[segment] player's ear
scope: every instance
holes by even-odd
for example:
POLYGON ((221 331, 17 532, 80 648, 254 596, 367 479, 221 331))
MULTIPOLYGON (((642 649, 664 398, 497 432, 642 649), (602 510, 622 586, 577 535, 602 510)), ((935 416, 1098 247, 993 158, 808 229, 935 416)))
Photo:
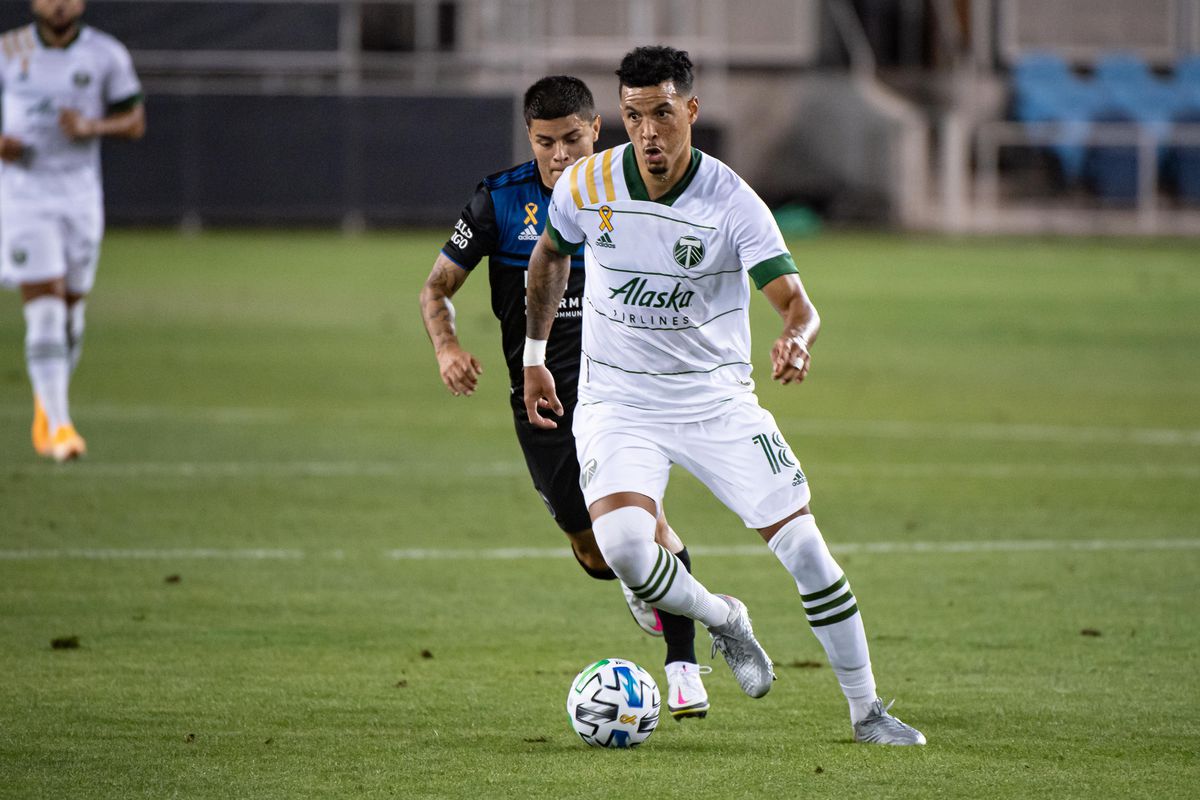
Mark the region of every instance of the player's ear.
POLYGON ((698 117, 699 105, 699 101, 698 96, 694 95, 687 101, 687 106, 689 118, 689 124, 695 123, 698 117))
POLYGON ((594 142, 598 141, 601 128, 601 118, 599 114, 596 114, 592 122, 593 143, 594 142))

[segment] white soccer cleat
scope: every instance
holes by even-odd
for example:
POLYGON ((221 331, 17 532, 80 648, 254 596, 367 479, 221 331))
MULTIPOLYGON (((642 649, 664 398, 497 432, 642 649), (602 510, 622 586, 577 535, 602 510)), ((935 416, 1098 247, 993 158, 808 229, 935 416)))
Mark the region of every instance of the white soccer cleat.
POLYGON ((726 595, 719 595, 731 606, 728 618, 723 625, 707 628, 713 640, 712 655, 721 652, 743 691, 752 698, 763 697, 769 690, 775 678, 771 659, 755 638, 747 609, 741 601, 726 595))
POLYGON ((659 637, 663 636, 663 629, 661 619, 657 610, 636 596, 628 586, 620 581, 620 585, 628 607, 635 621, 641 629, 651 636, 659 637))
POLYGON ((688 662, 678 661, 667 664, 665 668, 668 683, 667 700, 668 710, 672 717, 678 721, 687 718, 704 718, 710 707, 707 692, 700 677, 711 672, 712 668, 706 665, 702 666, 688 662))
POLYGON ((855 742, 902 746, 926 744, 926 738, 921 732, 888 713, 895 700, 884 707, 882 700, 877 698, 871 706, 868 715, 854 724, 854 738, 855 742))

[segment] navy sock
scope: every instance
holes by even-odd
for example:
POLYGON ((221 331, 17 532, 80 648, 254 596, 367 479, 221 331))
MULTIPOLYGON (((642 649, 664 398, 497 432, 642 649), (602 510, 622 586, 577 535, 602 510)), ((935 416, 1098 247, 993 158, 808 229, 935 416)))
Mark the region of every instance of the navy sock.
MULTIPOLYGON (((696 663, 695 642, 695 621, 689 617, 672 614, 659 609, 659 615, 662 623, 664 639, 666 643, 666 663, 681 661, 696 663)), ((676 555, 690 574, 692 570, 690 557, 686 547, 676 555)))

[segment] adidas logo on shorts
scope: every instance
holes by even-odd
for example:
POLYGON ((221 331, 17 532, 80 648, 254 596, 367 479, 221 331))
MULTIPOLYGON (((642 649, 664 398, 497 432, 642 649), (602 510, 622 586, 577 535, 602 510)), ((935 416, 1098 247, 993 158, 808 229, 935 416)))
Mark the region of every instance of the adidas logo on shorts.
POLYGON ((803 473, 799 470, 797 470, 794 477, 791 485, 795 487, 800 485, 806 482, 806 478, 803 473))

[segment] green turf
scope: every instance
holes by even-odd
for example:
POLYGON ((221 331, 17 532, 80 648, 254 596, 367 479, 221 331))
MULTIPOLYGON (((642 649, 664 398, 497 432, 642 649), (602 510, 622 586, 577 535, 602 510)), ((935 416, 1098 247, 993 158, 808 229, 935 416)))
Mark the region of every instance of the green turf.
MULTIPOLYGON (((800 387, 759 386, 812 479, 815 511, 861 602, 884 698, 930 737, 926 749, 898 751, 852 745, 843 702, 784 572, 770 556, 702 551, 757 540, 685 473, 674 475, 666 506, 705 583, 744 598, 781 677, 766 699, 743 698, 721 663, 708 681, 714 709, 704 722, 664 722, 644 747, 626 753, 589 750, 569 732, 562 707, 572 675, 599 656, 631 657, 660 676, 661 645, 635 629, 614 586, 584 579, 530 487, 507 414, 505 371, 482 273, 457 298, 460 333, 487 370, 475 398, 451 398, 440 385, 415 302, 443 233, 349 237, 312 233, 201 234, 112 232, 90 311, 86 354, 73 388, 75 417, 93 452, 83 464, 42 464, 28 447, 29 394, 23 368, 21 315, 15 296, 0 299, 0 798, 933 797, 1187 797, 1200 785, 1200 578, 1200 268, 1194 242, 959 241, 842 235, 795 242, 794 253, 825 322, 808 381, 800 387), (562 557, 513 560, 395 558, 411 549, 559 548, 562 557), (79 649, 51 649, 52 638, 79 636, 79 649)), ((753 308, 760 379, 777 322, 761 297, 753 308)))

